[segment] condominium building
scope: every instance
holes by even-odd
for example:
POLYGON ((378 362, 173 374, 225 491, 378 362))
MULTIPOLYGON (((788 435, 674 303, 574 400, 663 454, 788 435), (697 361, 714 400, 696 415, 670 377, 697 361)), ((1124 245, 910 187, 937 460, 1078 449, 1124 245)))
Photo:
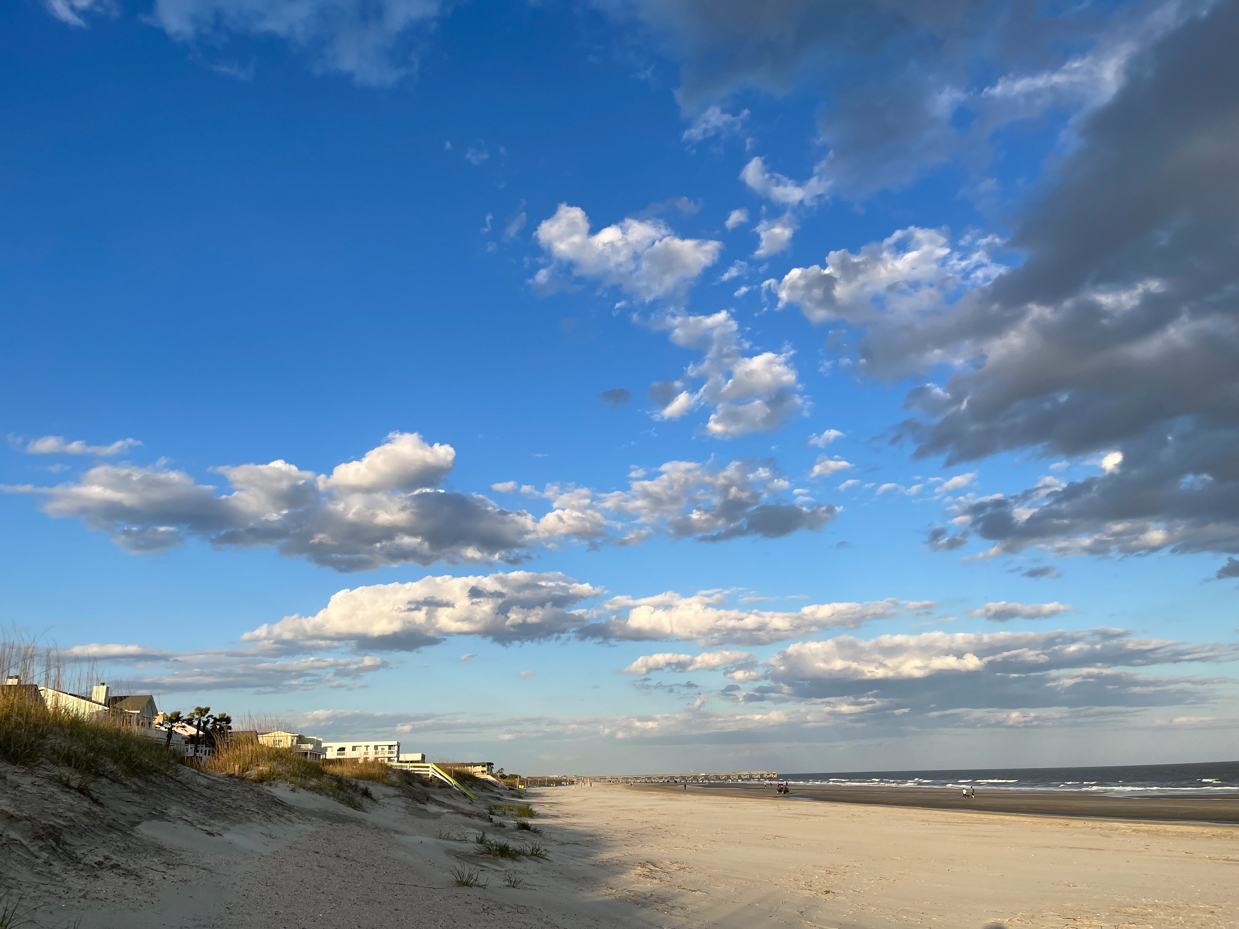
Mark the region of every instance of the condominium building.
POLYGON ((370 761, 377 760, 396 764, 400 755, 400 745, 399 741, 383 742, 346 741, 348 742, 323 742, 323 748, 326 760, 341 759, 370 761))

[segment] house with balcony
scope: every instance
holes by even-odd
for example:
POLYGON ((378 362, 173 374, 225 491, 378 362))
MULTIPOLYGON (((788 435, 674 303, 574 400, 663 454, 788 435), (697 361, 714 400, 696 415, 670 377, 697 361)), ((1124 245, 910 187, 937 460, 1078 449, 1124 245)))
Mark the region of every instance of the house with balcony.
POLYGON ((295 754, 313 761, 321 762, 324 758, 323 742, 320 738, 283 730, 274 730, 257 734, 257 741, 261 744, 290 750, 295 754))
POLYGON ((381 761, 390 764, 396 763, 401 757, 399 741, 373 741, 352 740, 337 742, 323 742, 323 749, 327 760, 381 761))

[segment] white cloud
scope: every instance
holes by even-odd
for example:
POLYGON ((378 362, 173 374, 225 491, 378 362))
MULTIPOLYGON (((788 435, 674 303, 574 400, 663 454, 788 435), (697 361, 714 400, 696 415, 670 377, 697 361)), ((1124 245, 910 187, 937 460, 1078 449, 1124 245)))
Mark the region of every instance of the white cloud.
POLYGON ((465 653, 460 656, 459 661, 463 663, 477 657, 476 653, 465 653))
POLYGON ((86 27, 83 16, 90 13, 110 13, 115 11, 111 0, 44 0, 44 4, 49 12, 56 18, 67 24, 78 27, 86 27))
POLYGON ((767 258, 788 249, 799 224, 789 212, 778 219, 764 219, 755 227, 754 231, 759 237, 759 244, 754 253, 755 258, 767 258))
POLYGON ((322 483, 327 487, 356 491, 417 490, 432 487, 440 483, 454 467, 455 450, 450 446, 440 444, 428 445, 418 433, 394 433, 388 435, 386 443, 371 450, 360 460, 338 465, 322 483))
POLYGON ((827 477, 834 473, 854 467, 854 465, 837 457, 832 459, 825 455, 818 457, 810 473, 810 478, 827 477))
POLYGON ((554 286, 554 270, 564 266, 577 276, 597 280, 604 286, 615 286, 645 301, 679 296, 708 267, 716 262, 722 250, 720 241, 678 238, 662 221, 629 218, 600 230, 591 237, 589 219, 582 208, 560 204, 555 214, 538 226, 534 237, 550 257, 552 264, 540 270, 530 282, 537 288, 548 289, 554 286))
POLYGON ((855 628, 872 621, 894 617, 910 610, 925 608, 932 604, 907 602, 893 599, 866 603, 833 603, 808 605, 795 612, 732 609, 726 606, 727 594, 720 591, 703 591, 688 598, 672 591, 649 597, 617 596, 605 602, 601 610, 618 615, 603 626, 606 637, 637 640, 695 639, 702 648, 726 644, 760 645, 789 639, 830 628, 855 628))
POLYGON ((824 448, 839 438, 843 437, 844 433, 835 429, 828 429, 819 434, 810 435, 806 444, 820 448, 824 448))
POLYGON ((712 105, 700 114, 689 128, 684 131, 681 140, 696 143, 714 136, 720 136, 732 133, 739 134, 743 132, 744 122, 750 114, 748 109, 734 115, 726 112, 716 105, 712 105))
POLYGON ((976 472, 970 472, 964 474, 958 475, 948 479, 934 478, 930 478, 930 482, 936 485, 934 489, 935 494, 946 494, 972 485, 978 476, 976 472))
POLYGON ((755 157, 746 164, 740 176, 747 186, 760 196, 786 207, 794 207, 811 204, 826 195, 830 184, 822 175, 815 173, 813 177, 803 183, 797 183, 782 175, 768 170, 762 157, 755 157))
POLYGON ((987 603, 983 607, 969 611, 972 615, 996 622, 1006 622, 1016 619, 1038 619, 1049 618, 1063 613, 1075 611, 1073 607, 1056 602, 1040 604, 1023 604, 1012 602, 999 601, 987 603))
POLYGON ((407 50, 413 35, 428 32, 451 5, 437 0, 218 0, 155 0, 149 19, 173 39, 189 44, 224 45, 230 34, 281 39, 312 57, 316 70, 350 75, 358 85, 390 86, 417 72, 417 57, 407 50))
POLYGON ((188 473, 155 466, 97 464, 72 482, 49 487, 4 487, 5 492, 45 496, 43 511, 52 517, 79 517, 91 529, 107 532, 118 545, 133 553, 165 551, 183 544, 188 538, 201 538, 218 547, 275 547, 282 553, 345 571, 406 563, 517 561, 540 538, 536 519, 528 513, 504 511, 482 496, 436 490, 429 485, 445 476, 454 461, 454 449, 445 445, 428 446, 417 434, 392 433, 385 443, 358 460, 338 466, 329 477, 300 469, 282 460, 213 469, 231 482, 233 493, 217 496, 214 486, 198 484, 188 473))
POLYGON ((718 278, 719 282, 725 282, 748 274, 749 267, 747 263, 741 260, 737 260, 718 278))
POLYGON ((511 241, 525 227, 527 220, 527 214, 522 210, 506 225, 502 237, 504 241, 511 241))
POLYGON ((740 336, 738 324, 728 311, 724 310, 708 316, 672 315, 655 320, 654 327, 668 332, 673 344, 703 352, 705 357, 688 367, 680 380, 653 385, 649 395, 659 406, 658 419, 678 419, 705 403, 714 409, 705 426, 706 434, 726 439, 753 433, 769 433, 783 427, 807 408, 790 351, 782 353, 767 352, 746 356, 743 351, 751 346, 740 336), (688 383, 696 378, 705 382, 694 392, 688 383))
POLYGON ((480 576, 431 576, 415 582, 383 584, 342 590, 333 595, 325 608, 308 617, 294 615, 244 634, 242 642, 364 643, 364 647, 407 650, 434 644, 449 636, 472 635, 502 643, 540 639, 561 634, 585 622, 582 615, 569 609, 606 593, 602 588, 581 584, 561 574, 517 571, 480 576))
POLYGON ((753 653, 737 651, 719 651, 717 652, 706 652, 696 656, 674 653, 661 653, 640 657, 623 670, 625 674, 646 675, 654 671, 667 669, 682 673, 713 670, 724 667, 755 660, 753 653))
POLYGON ((28 441, 23 450, 29 454, 47 454, 88 455, 107 457, 119 454, 143 443, 131 438, 119 440, 108 445, 89 445, 82 440, 66 441, 62 436, 45 436, 28 441))
POLYGON ((770 658, 768 677, 779 689, 765 692, 801 699, 824 699, 866 695, 895 707, 942 711, 957 707, 1021 708, 1055 706, 1162 705, 1197 700, 1202 680, 1138 676, 1117 669, 1173 663, 1231 661, 1239 655, 1237 647, 1219 643, 1191 645, 1162 640, 1134 639, 1122 629, 1095 629, 1082 631, 967 633, 928 632, 916 635, 885 635, 866 641, 850 636, 792 644, 770 658))
POLYGON ((855 254, 843 249, 828 253, 825 268, 817 265, 789 270, 778 286, 779 305, 797 304, 812 323, 825 323, 840 319, 855 325, 889 324, 893 329, 926 314, 946 312, 952 299, 965 290, 992 280, 1002 268, 991 261, 990 254, 997 240, 964 238, 954 249, 943 231, 908 226, 882 241, 868 244, 855 254))
POLYGON ((741 225, 748 223, 750 219, 749 210, 742 208, 731 210, 725 223, 725 227, 730 231, 741 225))

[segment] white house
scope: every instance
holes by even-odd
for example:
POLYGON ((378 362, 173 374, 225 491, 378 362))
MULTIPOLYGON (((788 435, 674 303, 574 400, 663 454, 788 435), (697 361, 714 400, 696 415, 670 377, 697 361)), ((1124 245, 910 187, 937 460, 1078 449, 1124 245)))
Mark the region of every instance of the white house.
POLYGON ((400 745, 399 741, 383 742, 372 741, 368 742, 358 740, 343 742, 323 742, 323 748, 326 760, 340 759, 370 761, 377 760, 389 763, 395 763, 399 760, 404 760, 400 753, 400 745))

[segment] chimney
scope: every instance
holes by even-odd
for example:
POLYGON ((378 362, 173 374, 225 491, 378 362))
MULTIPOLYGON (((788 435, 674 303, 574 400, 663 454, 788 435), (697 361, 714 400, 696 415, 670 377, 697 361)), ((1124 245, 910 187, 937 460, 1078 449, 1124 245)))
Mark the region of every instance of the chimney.
POLYGON ((109 689, 107 683, 101 682, 94 686, 92 690, 91 697, 92 701, 96 703, 105 705, 107 704, 109 689))

